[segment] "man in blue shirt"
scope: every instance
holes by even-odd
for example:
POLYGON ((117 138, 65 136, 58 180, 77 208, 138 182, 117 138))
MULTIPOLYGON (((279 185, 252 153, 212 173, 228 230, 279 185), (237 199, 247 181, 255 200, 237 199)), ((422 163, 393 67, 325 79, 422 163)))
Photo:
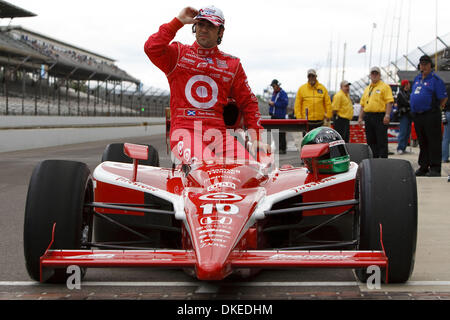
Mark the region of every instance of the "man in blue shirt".
POLYGON ((436 177, 441 176, 441 160, 442 154, 441 143, 442 139, 441 128, 441 110, 445 105, 448 99, 445 84, 433 71, 434 65, 430 57, 425 55, 420 58, 419 66, 421 73, 414 80, 410 100, 411 110, 420 148, 418 163, 420 168, 416 171, 416 176, 421 176, 436 177))
MULTIPOLYGON (((288 97, 285 91, 280 87, 281 85, 278 80, 274 79, 271 84, 273 90, 273 94, 271 100, 269 103, 269 113, 272 119, 286 119, 287 108, 289 101, 288 97)), ((286 132, 280 132, 279 137, 279 154, 286 154, 286 132)))

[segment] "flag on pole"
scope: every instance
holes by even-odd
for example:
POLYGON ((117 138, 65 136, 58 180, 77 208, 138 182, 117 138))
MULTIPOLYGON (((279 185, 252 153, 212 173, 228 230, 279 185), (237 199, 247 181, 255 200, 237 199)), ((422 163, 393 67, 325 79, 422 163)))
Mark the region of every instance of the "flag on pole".
POLYGON ((359 49, 358 53, 365 53, 366 51, 366 45, 362 46, 360 50, 359 49))

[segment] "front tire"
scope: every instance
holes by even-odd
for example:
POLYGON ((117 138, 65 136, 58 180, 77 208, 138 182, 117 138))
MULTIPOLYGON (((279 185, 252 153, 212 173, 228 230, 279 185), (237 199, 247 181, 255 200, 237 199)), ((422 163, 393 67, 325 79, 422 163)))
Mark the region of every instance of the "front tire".
MULTIPOLYGON (((93 184, 89 169, 86 164, 72 161, 52 160, 47 160, 38 164, 33 171, 30 181, 27 195, 24 224, 24 252, 27 271, 32 279, 40 282, 40 259, 51 242, 53 224, 56 223, 54 243, 52 249, 80 249, 83 242, 90 242, 92 235, 93 210, 83 205, 93 201, 93 184)), ((64 282, 67 277, 64 269, 46 270, 42 277, 42 281, 64 282)))
MULTIPOLYGON (((404 160, 388 159, 371 159, 362 161, 358 169, 356 187, 359 194, 359 250, 382 250, 380 242, 380 223, 382 227, 382 235, 384 247, 388 258, 388 282, 393 283, 403 283, 407 281, 412 273, 414 265, 417 234, 417 192, 416 179, 410 163, 404 160)), ((356 274, 360 281, 366 282, 368 276, 364 270, 358 269, 356 274)))

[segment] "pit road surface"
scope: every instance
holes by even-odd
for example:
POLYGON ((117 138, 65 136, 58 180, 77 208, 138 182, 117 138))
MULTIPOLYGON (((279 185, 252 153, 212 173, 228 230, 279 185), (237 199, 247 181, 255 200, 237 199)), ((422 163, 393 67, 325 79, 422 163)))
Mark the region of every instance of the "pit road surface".
MULTIPOLYGON (((450 183, 447 183, 447 174, 444 169, 445 178, 418 178, 419 226, 415 270, 408 284, 398 285, 382 285, 379 290, 368 289, 367 285, 358 283, 351 269, 313 269, 264 271, 246 280, 233 277, 219 283, 206 283, 197 281, 180 270, 154 269, 89 269, 80 290, 70 290, 64 285, 39 284, 31 281, 26 271, 23 254, 23 221, 27 190, 32 170, 38 162, 48 159, 62 159, 86 162, 92 171, 99 163, 106 144, 115 142, 150 143, 158 149, 162 166, 170 166, 170 159, 166 153, 165 138, 162 134, 153 136, 110 141, 105 141, 6 153, 0 153, 0 248, 1 252, 0 269, 0 299, 144 299, 169 299, 173 300, 220 299, 262 300, 289 299, 398 299, 406 300, 415 299, 450 300, 450 203, 450 183)), ((281 157, 281 164, 286 163, 298 165, 298 152, 290 151, 281 157)), ((413 148, 408 156, 402 158, 410 160, 416 166, 418 148, 413 148)))

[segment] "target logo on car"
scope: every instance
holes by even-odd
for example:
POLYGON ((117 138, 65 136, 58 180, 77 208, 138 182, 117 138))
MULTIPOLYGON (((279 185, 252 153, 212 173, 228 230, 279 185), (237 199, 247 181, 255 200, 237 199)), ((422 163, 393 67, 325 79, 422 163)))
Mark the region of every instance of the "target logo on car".
POLYGON ((185 90, 185 95, 187 99, 191 105, 197 108, 204 109, 208 109, 213 107, 217 103, 218 95, 218 87, 216 82, 211 78, 205 75, 196 75, 189 79, 186 85, 185 90))
POLYGON ((239 201, 243 199, 240 195, 233 194, 229 193, 212 193, 210 194, 204 195, 199 197, 200 200, 221 201, 239 201))

